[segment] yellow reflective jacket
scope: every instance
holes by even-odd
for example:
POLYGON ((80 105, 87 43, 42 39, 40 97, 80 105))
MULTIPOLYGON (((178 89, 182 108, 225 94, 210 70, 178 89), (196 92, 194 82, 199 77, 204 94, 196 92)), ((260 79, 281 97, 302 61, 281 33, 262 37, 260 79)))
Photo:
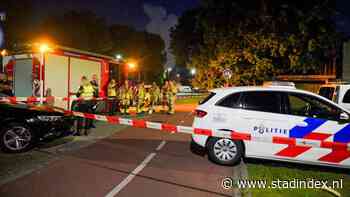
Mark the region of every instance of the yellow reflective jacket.
POLYGON ((145 97, 145 88, 143 87, 139 87, 138 92, 138 94, 137 95, 139 100, 143 100, 145 97))
POLYGON ((120 88, 119 99, 124 100, 131 100, 132 96, 132 92, 130 88, 129 87, 127 88, 124 86, 120 88))
POLYGON ((92 97, 94 96, 95 88, 90 84, 86 84, 88 85, 84 85, 80 87, 79 92, 80 93, 79 97, 86 98, 92 97))
POLYGON ((116 85, 115 84, 111 85, 113 84, 109 84, 108 87, 108 96, 111 97, 116 97, 117 96, 116 85))

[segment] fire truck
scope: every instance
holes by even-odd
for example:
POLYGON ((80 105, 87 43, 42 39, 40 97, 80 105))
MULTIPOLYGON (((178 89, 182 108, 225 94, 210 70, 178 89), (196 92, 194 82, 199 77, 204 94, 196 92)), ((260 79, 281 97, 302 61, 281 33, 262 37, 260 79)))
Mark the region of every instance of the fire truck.
POLYGON ((99 96, 102 97, 106 96, 106 88, 111 77, 121 81, 121 69, 123 62, 113 57, 61 46, 48 47, 44 45, 38 50, 34 50, 35 47, 28 47, 31 48, 21 53, 8 55, 3 57, 3 72, 7 74, 9 80, 12 82, 13 92, 16 97, 25 97, 38 96, 38 85, 40 90, 39 95, 45 96, 49 89, 51 96, 55 97, 55 106, 68 109, 78 90, 82 76, 86 76, 90 81, 93 75, 97 76, 99 84, 99 96))

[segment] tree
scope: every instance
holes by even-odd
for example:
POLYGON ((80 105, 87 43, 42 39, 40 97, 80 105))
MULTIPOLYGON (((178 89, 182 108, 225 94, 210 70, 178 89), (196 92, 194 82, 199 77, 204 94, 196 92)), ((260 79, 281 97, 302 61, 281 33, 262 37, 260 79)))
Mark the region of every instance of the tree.
POLYGON ((162 74, 163 70, 163 65, 165 61, 165 57, 164 50, 165 46, 164 42, 159 35, 154 34, 143 31, 140 32, 130 27, 122 25, 114 25, 110 27, 110 31, 112 43, 112 49, 108 52, 112 55, 119 53, 123 55, 126 59, 133 59, 138 62, 139 67, 138 68, 143 74, 143 78, 148 82, 155 81, 162 74))
POLYGON ((172 39, 171 42, 171 48, 172 52, 176 57, 176 65, 182 66, 186 66, 186 62, 189 61, 191 56, 193 56, 199 52, 199 48, 198 47, 201 42, 202 44, 202 34, 201 29, 196 26, 197 17, 199 13, 200 9, 192 9, 194 10, 189 10, 185 12, 182 16, 180 16, 178 20, 178 24, 170 29, 170 34, 172 39))
POLYGON ((111 41, 108 26, 103 18, 96 16, 93 12, 85 10, 79 11, 72 10, 67 12, 63 15, 54 16, 50 16, 45 20, 41 26, 41 33, 40 37, 46 37, 56 43, 66 46, 80 49, 88 51, 100 53, 104 53, 111 49, 111 41))
POLYGON ((136 60, 139 66, 138 68, 142 75, 142 78, 149 82, 153 81, 162 75, 165 60, 164 47, 164 42, 159 35, 152 34, 144 31, 137 31, 133 28, 121 25, 108 25, 103 17, 97 16, 94 12, 87 10, 70 10, 57 15, 50 15, 42 19, 38 22, 34 21, 36 15, 32 8, 32 0, 24 0, 20 3, 10 0, 0 0, 0 11, 5 11, 7 15, 7 20, 4 24, 6 43, 6 48, 15 52, 20 50, 32 43, 40 41, 44 39, 56 44, 69 47, 106 55, 114 56, 118 53, 136 60))
POLYGON ((189 22, 195 18, 193 26, 197 28, 193 34, 187 24, 183 24, 187 21, 184 17, 172 32, 172 45, 177 59, 183 59, 183 55, 177 51, 185 50, 189 47, 198 49, 198 53, 190 54, 187 58, 187 66, 197 68, 198 73, 194 81, 194 85, 199 85, 209 88, 222 85, 224 81, 222 74, 223 68, 229 68, 235 73, 230 83, 237 84, 257 84, 266 79, 270 79, 279 74, 288 73, 318 73, 321 66, 327 63, 331 59, 330 52, 336 48, 335 44, 339 36, 335 30, 334 24, 331 19, 334 11, 328 1, 309 1, 303 4, 282 0, 271 0, 237 1, 233 2, 228 0, 219 1, 209 0, 203 0, 200 8, 196 9, 196 15, 182 15, 189 18, 189 22), (186 35, 199 34, 201 42, 190 43, 183 37, 186 35))

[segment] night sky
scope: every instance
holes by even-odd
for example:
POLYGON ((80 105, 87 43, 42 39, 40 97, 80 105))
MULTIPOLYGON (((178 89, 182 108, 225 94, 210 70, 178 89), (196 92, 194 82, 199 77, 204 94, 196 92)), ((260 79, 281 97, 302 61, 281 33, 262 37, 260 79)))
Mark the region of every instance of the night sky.
POLYGON ((337 29, 342 32, 350 36, 350 0, 337 0, 336 6, 338 13, 336 17, 337 29))
MULTIPOLYGON (((103 17, 107 20, 108 24, 119 24, 128 25, 134 27, 138 30, 145 30, 152 33, 159 34, 165 42, 167 52, 167 61, 166 65, 170 66, 175 64, 174 57, 169 50, 170 43, 169 28, 175 25, 177 21, 177 19, 184 11, 198 6, 201 0, 34 0, 37 16, 36 16, 38 23, 43 16, 54 13, 57 14, 61 14, 70 9, 75 9, 90 10, 94 12, 99 16, 103 17)), ((342 32, 350 36, 350 0, 336 0, 336 6, 338 13, 335 19, 338 31, 342 32)))
POLYGON ((106 18, 109 24, 117 23, 118 24, 124 24, 132 26, 140 30, 145 29, 145 27, 149 21, 149 17, 147 17, 144 11, 144 5, 160 6, 164 8, 167 12, 167 14, 173 14, 179 16, 184 11, 191 8, 195 7, 199 4, 199 0, 96 0, 36 0, 36 7, 40 14, 41 13, 47 14, 49 12, 62 13, 66 9, 88 9, 94 11, 98 15, 106 18))
MULTIPOLYGON (((144 5, 160 6, 169 14, 180 16, 183 11, 198 6, 200 0, 35 0, 36 2, 37 13, 47 14, 53 12, 58 14, 67 9, 88 9, 94 11, 96 14, 105 18, 109 24, 113 24, 113 23, 129 25, 134 27, 139 30, 144 30, 151 19, 145 14, 144 5)), ((339 30, 350 34, 350 0, 336 0, 336 5, 337 9, 340 13, 336 18, 337 24, 339 30)), ((39 18, 43 15, 39 14, 39 18)))

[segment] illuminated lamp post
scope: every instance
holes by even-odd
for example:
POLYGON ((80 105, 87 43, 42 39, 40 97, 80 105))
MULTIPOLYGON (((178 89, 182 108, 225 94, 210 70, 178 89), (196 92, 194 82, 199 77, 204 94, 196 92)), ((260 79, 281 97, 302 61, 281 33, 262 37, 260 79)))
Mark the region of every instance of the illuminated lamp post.
POLYGON ((51 50, 49 46, 47 45, 49 44, 44 43, 40 45, 39 49, 41 57, 40 66, 39 78, 40 84, 40 104, 43 104, 44 90, 43 73, 44 72, 43 69, 44 69, 45 53, 46 53, 51 50))
POLYGON ((6 49, 2 49, 4 50, 1 50, 1 63, 0 61, 1 65, 0 67, 1 69, 0 68, 1 72, 4 72, 3 61, 4 58, 7 54, 8 56, 8 53, 6 49))
POLYGON ((192 68, 190 72, 192 76, 193 77, 196 73, 196 69, 194 68, 192 68))
MULTIPOLYGON (((130 62, 126 65, 128 65, 128 72, 129 70, 132 71, 136 71, 137 67, 138 67, 137 63, 135 62, 130 62)), ((140 69, 137 70, 138 71, 137 75, 138 73, 138 81, 142 80, 141 79, 141 76, 140 69)))

